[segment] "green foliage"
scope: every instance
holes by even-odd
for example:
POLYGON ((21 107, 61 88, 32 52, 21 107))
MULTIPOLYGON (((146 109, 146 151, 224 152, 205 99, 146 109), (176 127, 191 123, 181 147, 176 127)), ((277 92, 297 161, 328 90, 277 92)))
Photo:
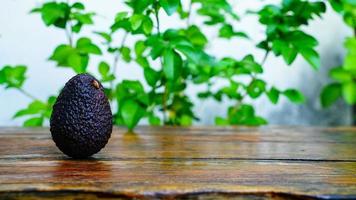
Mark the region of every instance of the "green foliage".
POLYGON ((44 3, 41 7, 33 9, 32 12, 41 14, 42 19, 46 26, 54 26, 58 28, 65 29, 69 29, 76 33, 80 32, 83 25, 88 25, 93 24, 92 16, 93 17, 95 13, 89 13, 85 12, 85 6, 81 3, 77 2, 70 5, 68 3, 60 2, 47 2, 49 3, 44 3))
POLYGON ((125 125, 131 130, 137 125, 140 120, 146 113, 146 109, 148 104, 149 98, 144 89, 141 83, 137 81, 124 80, 122 83, 118 84, 116 90, 117 100, 119 107, 118 112, 115 117, 115 122, 120 125, 125 125))
POLYGON ((20 65, 12 67, 13 66, 4 66, 0 71, 0 85, 4 85, 6 89, 7 88, 21 88, 26 78, 25 75, 26 70, 27 70, 26 66, 20 65))
POLYGON ((285 90, 283 93, 289 100, 295 103, 303 103, 305 100, 304 96, 297 90, 291 89, 287 89, 289 90, 285 90))
POLYGON ((176 12, 178 8, 180 5, 180 0, 159 0, 160 5, 165 11, 168 15, 171 15, 176 12))
MULTIPOLYGON (((230 40, 234 38, 248 39, 248 35, 233 24, 240 19, 230 2, 225 0, 193 0, 186 4, 179 0, 126 0, 128 9, 117 13, 111 26, 105 31, 97 31, 93 33, 103 41, 100 45, 94 43, 91 37, 81 35, 81 29, 93 23, 94 12, 86 12, 84 4, 78 2, 70 3, 50 1, 31 11, 40 14, 45 25, 62 29, 69 41, 56 47, 49 59, 55 62, 57 66, 69 68, 78 73, 88 72, 91 56, 111 55, 113 62, 102 60, 97 67, 99 77, 111 102, 117 110, 113 111, 115 125, 124 125, 131 130, 145 117, 151 125, 170 125, 189 126, 199 119, 193 111, 195 105, 185 91, 189 85, 200 85, 207 89, 198 92, 197 96, 202 99, 210 98, 219 102, 224 101, 230 103, 225 117, 216 117, 216 125, 242 125, 255 126, 267 124, 267 120, 257 115, 254 106, 245 102, 258 99, 265 95, 273 104, 277 104, 281 95, 296 103, 302 103, 305 97, 295 89, 282 90, 268 84, 263 78, 265 61, 270 52, 282 57, 288 65, 292 64, 299 54, 317 70, 320 64, 319 56, 315 49, 318 43, 314 37, 302 31, 302 26, 308 25, 309 21, 325 12, 325 4, 320 1, 284 0, 278 5, 265 5, 260 11, 252 13, 258 16, 260 23, 266 27, 265 39, 256 45, 265 51, 265 58, 261 61, 252 55, 247 55, 240 59, 230 57, 216 58, 207 52, 209 41, 200 25, 194 24, 191 15, 202 19, 205 26, 210 27, 222 39, 230 40), (121 61, 135 63, 142 71, 145 83, 134 80, 126 80, 118 81, 117 69, 121 61), (162 30, 160 22, 163 13, 165 18, 175 14, 186 22, 186 27, 162 30), (134 46, 127 46, 126 41, 127 37, 135 41, 134 46), (223 81, 224 85, 215 83, 223 81), (117 43, 118 38, 123 40, 117 43)), ((21 66, 13 67, 6 66, 0 72, 0 84, 8 88, 16 88, 34 100, 27 108, 16 113, 15 117, 29 117, 25 123, 26 126, 41 126, 49 117, 54 100, 51 96, 45 103, 31 96, 21 88, 24 81, 26 68, 21 66)), ((350 93, 354 91, 353 84, 343 87, 343 93, 351 100, 350 93)), ((336 74, 337 78, 343 78, 342 74, 336 74)))
POLYGON ((81 38, 79 39, 78 39, 75 48, 70 45, 63 44, 58 46, 54 51, 52 55, 49 59, 55 61, 57 64, 57 66, 64 67, 69 67, 73 69, 76 73, 85 73, 89 62, 89 55, 92 54, 101 55, 102 53, 100 49, 97 45, 93 44, 89 38, 81 38))
POLYGON ((33 102, 28 105, 28 107, 17 112, 12 118, 26 117, 30 117, 24 122, 24 126, 42 126, 45 119, 49 119, 52 111, 52 107, 54 103, 56 98, 52 96, 48 98, 47 102, 43 102, 35 98, 23 90, 23 85, 27 76, 25 74, 28 67, 21 65, 18 66, 4 66, 0 71, 0 85, 2 85, 6 88, 13 88, 17 90, 33 100, 33 102))
POLYGON ((47 102, 43 102, 38 100, 34 100, 33 102, 28 105, 28 107, 17 112, 14 116, 14 118, 24 117, 25 116, 30 117, 24 122, 24 126, 32 127, 37 126, 42 126, 43 123, 45 119, 50 119, 51 114, 52 112, 52 108, 55 102, 56 98, 57 97, 52 96, 48 98, 47 102))
POLYGON ((263 118, 255 115, 255 111, 253 107, 251 105, 243 104, 242 105, 238 105, 234 107, 229 107, 228 110, 228 115, 226 119, 219 117, 216 118, 216 124, 219 125, 242 125, 240 124, 251 126, 256 126, 263 125, 267 124, 267 121, 263 118))
POLYGON ((284 0, 280 6, 272 5, 268 5, 258 12, 260 22, 266 26, 266 39, 260 42, 257 46, 267 51, 272 51, 277 56, 283 55, 282 56, 286 64, 290 65, 296 58, 298 54, 302 55, 305 60, 315 69, 320 68, 320 63, 319 56, 315 49, 318 43, 315 38, 300 30, 301 26, 308 25, 309 21, 325 12, 326 8, 325 4, 321 1, 313 2, 297 0, 284 0))
POLYGON ((354 36, 346 38, 344 45, 347 51, 344 61, 343 65, 332 69, 329 74, 330 77, 334 82, 324 87, 320 95, 321 103, 322 107, 328 107, 332 105, 339 97, 343 97, 347 104, 356 105, 356 1, 350 0, 330 0, 330 3, 333 9, 340 14, 343 18, 345 23, 354 30, 354 36))
POLYGON ((333 9, 337 12, 342 15, 345 23, 349 26, 354 29, 356 26, 356 2, 353 0, 329 0, 330 3, 333 9))

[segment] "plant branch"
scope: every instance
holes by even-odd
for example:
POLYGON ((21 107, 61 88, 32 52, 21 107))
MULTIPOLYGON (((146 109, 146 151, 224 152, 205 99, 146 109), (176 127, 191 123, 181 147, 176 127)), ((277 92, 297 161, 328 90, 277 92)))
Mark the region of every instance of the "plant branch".
POLYGON ((270 51, 268 49, 265 53, 265 54, 261 63, 261 67, 262 66, 264 65, 266 61, 270 51))
POLYGON ((191 26, 190 25, 190 19, 192 8, 192 1, 189 2, 188 14, 186 24, 187 22, 187 27, 191 26))
POLYGON ((65 30, 69 45, 72 46, 73 46, 73 36, 71 31, 67 28, 65 30))
MULTIPOLYGON (((118 50, 115 55, 113 65, 113 69, 112 74, 115 75, 117 70, 118 63, 120 58, 120 52, 119 52, 121 48, 125 45, 126 39, 127 41, 128 32, 125 32, 125 33, 122 40, 118 50)), ((114 86, 114 81, 113 79, 110 83, 110 87, 112 91, 114 86)))
MULTIPOLYGON (((163 123, 165 124, 167 121, 167 114, 166 116, 167 108, 167 103, 166 105, 167 97, 168 93, 167 95, 168 89, 167 91, 167 86, 168 85, 164 84, 164 91, 162 97, 162 101, 163 117, 163 123)), ((155 12, 156 26, 158 36, 162 35, 161 34, 160 29, 159 10, 159 9, 156 4, 155 8, 155 12)), ((160 58, 160 63, 162 67, 163 65, 162 58, 160 58)))
POLYGON ((156 5, 155 8, 155 14, 156 24, 157 34, 160 35, 160 28, 159 13, 159 9, 156 5))
POLYGON ((20 92, 27 97, 33 100, 37 100, 39 99, 35 97, 26 91, 21 88, 17 88, 19 92, 20 92))
MULTIPOLYGON (((65 30, 69 45, 72 46, 73 46, 73 35, 72 28, 72 24, 69 18, 67 22, 69 24, 65 26, 65 30)), ((70 5, 70 1, 68 0, 66 1, 68 5, 70 5)))

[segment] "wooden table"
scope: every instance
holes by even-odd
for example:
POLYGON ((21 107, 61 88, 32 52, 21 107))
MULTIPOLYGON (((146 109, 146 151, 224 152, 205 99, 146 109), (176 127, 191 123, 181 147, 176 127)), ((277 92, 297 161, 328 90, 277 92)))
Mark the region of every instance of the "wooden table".
POLYGON ((115 129, 107 147, 90 160, 72 160, 63 155, 55 146, 51 139, 48 128, 29 129, 21 128, 0 128, 0 199, 106 199, 271 199, 356 199, 356 128, 308 128, 286 127, 243 128, 199 127, 191 128, 153 127, 138 127, 135 134, 125 133, 125 129, 115 129))

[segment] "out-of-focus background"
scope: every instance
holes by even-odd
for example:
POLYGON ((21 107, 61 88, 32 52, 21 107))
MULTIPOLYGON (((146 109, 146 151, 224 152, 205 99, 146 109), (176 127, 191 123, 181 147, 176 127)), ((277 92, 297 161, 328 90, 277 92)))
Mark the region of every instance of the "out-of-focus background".
MULTIPOLYGON (((318 51, 321 57, 321 69, 317 71, 313 70, 306 61, 299 57, 293 65, 288 67, 281 58, 276 58, 271 54, 266 60, 264 77, 268 83, 282 89, 292 87, 299 89, 303 92, 307 99, 306 103, 302 105, 295 105, 284 99, 277 105, 273 105, 264 97, 254 103, 258 114, 268 119, 270 124, 305 125, 346 125, 351 123, 351 107, 340 101, 328 109, 322 109, 319 102, 319 96, 321 89, 329 80, 327 76, 329 69, 341 64, 344 55, 343 42, 345 37, 352 34, 343 22, 340 16, 328 8, 322 20, 318 19, 314 20, 305 31, 316 37, 319 42, 318 51)), ((60 43, 66 41, 65 35, 57 29, 44 27, 39 15, 29 15, 30 10, 44 1, 34 0, 2 0, 0 8, 0 67, 9 64, 24 64, 28 66, 28 80, 23 87, 31 92, 37 97, 45 99, 48 95, 57 93, 69 78, 73 76, 74 72, 68 68, 61 68, 55 67, 55 63, 47 60, 56 46, 60 43)), ((230 41, 219 39, 214 32, 207 31, 207 35, 212 44, 209 48, 209 52, 217 57, 228 56, 240 58, 248 54, 254 54, 257 58, 262 59, 263 52, 255 48, 254 44, 262 40, 264 35, 264 28, 259 24, 256 16, 245 14, 247 10, 258 10, 263 4, 259 1, 249 1, 239 1, 235 9, 242 18, 241 22, 236 23, 235 27, 239 30, 239 27, 248 33, 252 40, 234 39, 230 41)), ((95 27, 84 29, 84 34, 91 35, 93 31, 105 31, 112 22, 117 12, 125 9, 124 1, 110 0, 85 0, 86 10, 93 10, 99 15, 95 17, 95 27)), ((15 90, 6 90, 0 89, 0 126, 22 126, 23 119, 11 119, 15 112, 27 106, 29 99, 20 94, 15 90)), ((199 105, 194 109, 201 120, 198 124, 214 124, 214 116, 224 115, 229 102, 218 103, 212 100, 204 101, 194 98, 195 105, 199 105)), ((136 79, 143 80, 142 70, 133 64, 120 63, 117 75, 120 79, 136 79)), ((162 24, 164 28, 181 26, 174 17, 165 17, 162 12, 162 24)), ((187 91, 192 95, 196 93, 199 87, 192 87, 187 91)), ((280 1, 264 1, 264 3, 272 3, 280 1)), ((94 58, 94 63, 100 60, 94 58)), ((118 35, 118 42, 122 36, 118 35)), ((99 38, 94 42, 99 43, 99 38)))

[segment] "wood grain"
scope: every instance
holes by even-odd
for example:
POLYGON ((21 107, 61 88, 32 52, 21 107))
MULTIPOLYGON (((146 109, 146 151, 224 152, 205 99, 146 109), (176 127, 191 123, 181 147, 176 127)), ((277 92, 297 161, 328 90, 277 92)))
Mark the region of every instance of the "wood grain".
POLYGON ((171 127, 139 127, 135 133, 126 133, 125 129, 116 128, 106 148, 91 159, 83 160, 72 160, 63 155, 52 142, 48 128, 33 129, 23 128, 0 128, 0 199, 168 199, 318 199, 356 199, 356 128, 346 127, 333 128, 271 127, 260 128, 214 127, 177 128, 171 127))

